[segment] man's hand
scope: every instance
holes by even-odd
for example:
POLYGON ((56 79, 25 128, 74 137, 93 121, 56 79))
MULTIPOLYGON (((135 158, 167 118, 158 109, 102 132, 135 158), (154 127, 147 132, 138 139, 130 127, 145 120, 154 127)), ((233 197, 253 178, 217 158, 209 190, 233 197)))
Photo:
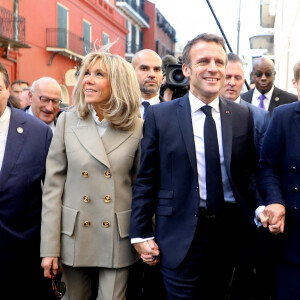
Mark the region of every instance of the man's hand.
POLYGON ((276 234, 282 233, 284 232, 285 218, 285 208, 283 205, 279 204, 271 204, 267 206, 266 207, 263 213, 266 218, 268 219, 269 229, 271 233, 276 234))
POLYGON ((140 255, 140 256, 143 261, 144 262, 151 266, 155 265, 159 262, 159 258, 158 257, 160 252, 158 246, 153 239, 150 240, 144 242, 138 243, 133 244, 133 245, 136 250, 140 255))

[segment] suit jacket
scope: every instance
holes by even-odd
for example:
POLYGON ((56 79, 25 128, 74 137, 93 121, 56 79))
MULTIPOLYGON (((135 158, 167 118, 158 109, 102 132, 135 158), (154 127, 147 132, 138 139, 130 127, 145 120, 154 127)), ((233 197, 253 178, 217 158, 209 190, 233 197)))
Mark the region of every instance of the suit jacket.
POLYGON ((241 100, 241 104, 248 106, 251 110, 253 114, 254 128, 255 126, 254 135, 254 140, 256 151, 257 154, 260 155, 263 142, 266 130, 267 130, 270 119, 270 116, 268 112, 263 109, 257 107, 242 99, 241 100))
MULTIPOLYGON (((200 202, 196 156, 189 99, 187 93, 184 97, 154 106, 150 106, 147 111, 147 115, 144 125, 144 136, 141 143, 142 152, 140 169, 134 187, 130 233, 131 238, 145 238, 154 236, 151 219, 155 212, 156 218, 155 238, 161 251, 161 264, 170 268, 174 268, 182 262, 192 242, 198 221, 199 206, 200 202)), ((252 231, 254 224, 248 207, 253 208, 257 205, 253 202, 254 196, 260 204, 262 200, 257 193, 254 171, 256 164, 253 136, 253 124, 252 113, 247 107, 225 100, 220 100, 220 111, 221 115, 223 147, 226 170, 235 198, 252 231)))
POLYGON ((126 131, 109 127, 101 138, 100 137, 91 113, 83 120, 78 118, 77 113, 73 112, 62 113, 59 118, 47 160, 45 186, 43 196, 41 239, 41 257, 49 256, 60 257, 64 264, 75 267, 84 266, 119 268, 128 266, 136 261, 138 257, 129 240, 129 229, 132 194, 132 187, 139 163, 139 146, 142 133, 142 119, 137 119, 134 131, 126 131))
MULTIPOLYGON (((283 104, 286 104, 298 101, 298 97, 295 95, 291 93, 282 90, 276 87, 274 87, 274 88, 270 103, 268 110, 270 114, 272 117, 273 109, 283 104)), ((252 103, 252 97, 254 92, 254 88, 242 94, 241 95, 242 99, 243 99, 247 102, 252 103)))
POLYGON ((9 127, 2 168, 0 174, 0 273, 0 279, 5 277, 7 278, 12 271, 15 279, 15 272, 20 269, 20 265, 25 268, 29 268, 25 273, 30 277, 29 272, 33 269, 37 271, 36 266, 40 271, 39 253, 42 193, 41 183, 44 178, 46 158, 52 136, 52 132, 50 128, 40 120, 29 115, 18 109, 13 108, 9 102, 8 105, 11 109, 11 114, 9 127))
MULTIPOLYGON (((300 207, 299 197, 300 187, 300 102, 290 104, 281 106, 275 109, 268 129, 264 141, 261 155, 260 166, 260 187, 263 193, 266 205, 274 203, 280 203, 286 207, 286 221, 285 230, 281 238, 281 253, 286 260, 299 264, 300 262, 300 242, 299 238, 300 232, 300 214, 299 216, 300 207)), ((275 238, 280 239, 280 237, 275 238)))

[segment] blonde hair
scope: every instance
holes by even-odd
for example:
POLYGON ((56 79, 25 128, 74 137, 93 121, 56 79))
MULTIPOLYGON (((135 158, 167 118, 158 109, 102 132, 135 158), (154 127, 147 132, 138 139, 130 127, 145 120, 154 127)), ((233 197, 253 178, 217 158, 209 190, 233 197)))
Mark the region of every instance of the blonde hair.
POLYGON ((80 118, 85 119, 92 108, 91 104, 86 104, 82 87, 82 83, 87 69, 88 69, 95 64, 98 59, 106 68, 111 89, 111 96, 107 104, 107 108, 103 109, 103 116, 111 123, 114 128, 119 128, 125 130, 129 130, 134 127, 136 118, 139 117, 140 95, 140 91, 138 81, 134 70, 130 63, 118 55, 116 55, 106 52, 100 51, 96 51, 88 54, 84 57, 76 84, 73 91, 73 107, 77 112, 80 118))

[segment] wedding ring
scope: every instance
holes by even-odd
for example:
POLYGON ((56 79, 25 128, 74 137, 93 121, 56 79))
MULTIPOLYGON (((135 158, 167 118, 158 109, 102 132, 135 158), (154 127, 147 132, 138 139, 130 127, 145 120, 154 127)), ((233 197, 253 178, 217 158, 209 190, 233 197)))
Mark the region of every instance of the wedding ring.
POLYGON ((266 221, 269 221, 269 216, 267 216, 265 217, 266 221))

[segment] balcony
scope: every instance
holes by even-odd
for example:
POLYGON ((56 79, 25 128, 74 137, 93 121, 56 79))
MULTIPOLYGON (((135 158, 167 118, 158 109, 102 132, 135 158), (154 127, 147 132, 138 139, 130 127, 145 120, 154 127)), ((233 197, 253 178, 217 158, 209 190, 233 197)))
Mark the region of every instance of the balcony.
POLYGON ((149 28, 149 18, 147 14, 141 8, 137 6, 135 1, 131 0, 117 0, 116 5, 117 3, 117 6, 124 14, 128 16, 132 19, 142 28, 149 28))
MULTIPOLYGON (((46 50, 53 53, 52 58, 57 54, 65 56, 76 61, 83 59, 83 57, 93 49, 93 44, 88 41, 85 41, 84 38, 77 35, 63 28, 46 28, 46 50)), ((51 64, 50 62, 47 64, 51 64)))
POLYGON ((30 48, 25 41, 25 18, 18 16, 15 19, 13 12, 10 11, 0 6, 0 47, 13 48, 30 48))
POLYGON ((159 11, 158 9, 157 11, 157 24, 172 40, 172 41, 176 42, 176 32, 175 30, 170 24, 159 11))

